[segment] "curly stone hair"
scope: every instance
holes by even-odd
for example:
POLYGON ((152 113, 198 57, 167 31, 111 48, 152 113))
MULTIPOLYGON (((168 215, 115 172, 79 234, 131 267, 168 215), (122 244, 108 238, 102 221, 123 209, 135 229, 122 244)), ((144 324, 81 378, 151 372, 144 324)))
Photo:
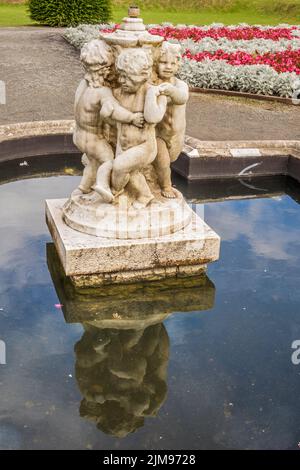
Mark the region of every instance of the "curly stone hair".
POLYGON ((175 57, 178 66, 180 65, 182 57, 182 53, 180 44, 177 44, 166 41, 164 41, 161 46, 159 58, 163 58, 162 57, 167 54, 170 54, 175 57))
POLYGON ((95 39, 85 44, 82 48, 80 58, 83 63, 87 66, 97 64, 106 64, 111 65, 114 59, 113 54, 111 47, 102 40, 95 39))
POLYGON ((116 63, 116 67, 117 71, 124 71, 129 74, 137 76, 150 77, 151 72, 153 63, 152 58, 150 53, 144 49, 140 49, 128 48, 120 53, 117 59, 116 63))

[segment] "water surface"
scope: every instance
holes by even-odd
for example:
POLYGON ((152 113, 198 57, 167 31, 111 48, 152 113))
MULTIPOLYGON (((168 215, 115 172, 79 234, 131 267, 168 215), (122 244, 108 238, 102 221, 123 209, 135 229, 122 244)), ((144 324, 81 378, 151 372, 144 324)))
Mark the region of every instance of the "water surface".
MULTIPOLYGON (((135 289, 108 290, 99 296, 74 293, 62 278, 51 247, 51 240, 44 218, 44 199, 66 197, 77 184, 76 170, 65 166, 64 175, 30 178, 30 167, 7 167, 1 174, 3 183, 0 187, 1 240, 0 249, 0 338, 6 345, 6 364, 0 364, 0 449, 296 449, 300 438, 300 406, 299 402, 300 366, 292 363, 292 342, 300 338, 300 208, 296 201, 300 193, 299 187, 291 180, 280 179, 267 188, 255 180, 250 184, 265 191, 245 189, 248 196, 258 194, 260 198, 222 201, 220 187, 204 194, 199 183, 191 188, 178 179, 177 184, 198 210, 202 199, 211 200, 204 207, 205 220, 222 238, 220 261, 209 266, 207 279, 194 283, 171 283, 156 288, 151 285, 135 289), (100 316, 96 322, 93 318, 95 312, 100 316), (129 321, 122 323, 122 315, 129 321)), ((226 196, 240 196, 235 184, 229 181, 223 185, 226 196)))

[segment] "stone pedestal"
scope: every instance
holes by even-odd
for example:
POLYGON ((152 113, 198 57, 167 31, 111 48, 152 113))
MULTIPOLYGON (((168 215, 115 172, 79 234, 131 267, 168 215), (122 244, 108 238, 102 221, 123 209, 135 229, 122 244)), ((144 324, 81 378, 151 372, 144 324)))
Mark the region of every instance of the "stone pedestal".
POLYGON ((46 200, 46 217, 48 226, 66 275, 70 276, 75 285, 82 286, 94 286, 115 283, 129 283, 144 280, 156 280, 177 277, 193 276, 205 271, 207 263, 217 260, 219 256, 220 242, 219 236, 193 212, 189 213, 192 221, 182 229, 168 235, 156 236, 149 238, 123 239, 101 237, 79 232, 67 226, 63 220, 63 208, 67 201, 64 199, 46 200))
POLYGON ((95 193, 85 195, 80 192, 74 191, 70 198, 63 207, 63 219, 68 226, 78 231, 99 237, 118 239, 129 239, 154 238, 172 234, 184 228, 191 222, 193 213, 184 200, 180 192, 176 191, 177 197, 173 199, 168 199, 156 194, 156 198, 146 207, 136 209, 131 203, 126 195, 119 196, 117 204, 104 203, 95 198, 95 193))
POLYGON ((187 84, 177 77, 181 59, 181 46, 165 41, 163 37, 150 34, 138 16, 138 8, 130 6, 128 18, 124 18, 121 28, 111 32, 102 32, 99 37, 83 45, 81 57, 85 70, 85 76, 78 86, 75 96, 75 117, 74 142, 82 153, 83 175, 79 185, 68 200, 56 200, 46 201, 46 212, 47 222, 65 273, 75 285, 84 287, 108 284, 133 283, 140 281, 194 276, 204 272, 207 264, 219 258, 220 238, 189 208, 181 194, 172 186, 170 165, 178 156, 183 146, 186 123, 185 114, 189 93, 187 84))
POLYGON ((172 314, 179 312, 183 313, 195 311, 207 311, 213 308, 215 296, 215 286, 205 274, 191 278, 173 278, 160 281, 134 283, 126 286, 120 285, 101 286, 97 288, 76 288, 65 274, 53 243, 47 243, 47 263, 52 279, 65 319, 67 323, 79 323, 88 322, 100 328, 131 329, 140 330, 152 325, 162 322, 172 314))

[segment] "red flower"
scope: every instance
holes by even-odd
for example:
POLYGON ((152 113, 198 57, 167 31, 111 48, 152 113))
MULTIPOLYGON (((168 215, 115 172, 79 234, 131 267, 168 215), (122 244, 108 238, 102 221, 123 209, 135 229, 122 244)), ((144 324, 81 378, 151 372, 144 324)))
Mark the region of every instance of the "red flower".
MULTIPOLYGON (((278 41, 282 39, 292 40, 294 37, 292 33, 298 27, 272 28, 267 28, 263 29, 258 27, 250 26, 230 28, 225 27, 211 27, 207 29, 200 27, 187 27, 183 28, 169 27, 163 27, 153 28, 149 30, 150 33, 162 36, 166 39, 176 39, 180 41, 191 38, 194 42, 198 42, 204 38, 209 37, 214 39, 225 38, 233 40, 270 39, 274 41, 278 41)), ((300 73, 300 50, 294 50, 288 49, 282 52, 259 54, 255 53, 251 54, 244 51, 239 51, 228 53, 222 50, 218 50, 214 53, 205 51, 193 55, 190 50, 186 50, 183 54, 183 56, 201 63, 204 59, 215 60, 223 60, 232 65, 253 65, 261 64, 268 65, 280 73, 287 72, 294 72, 299 75, 300 73)), ((104 33, 112 32, 119 28, 119 23, 112 28, 100 31, 104 33)))
POLYGON ((227 53, 221 50, 217 50, 216 52, 203 52, 195 54, 194 55, 188 50, 184 52, 183 56, 195 61, 200 62, 207 58, 211 60, 223 60, 232 65, 268 65, 275 69, 278 73, 289 72, 294 72, 300 76, 300 50, 295 50, 287 49, 286 51, 273 53, 257 54, 252 54, 242 51, 238 51, 231 53, 227 53))
POLYGON ((297 27, 273 28, 262 29, 258 27, 250 26, 238 27, 234 28, 222 27, 212 27, 208 29, 204 29, 200 27, 188 27, 184 28, 168 27, 163 27, 153 28, 149 30, 150 33, 163 36, 166 39, 179 39, 177 40, 191 39, 196 42, 198 42, 205 37, 209 37, 214 39, 225 38, 232 40, 268 39, 275 41, 282 39, 293 39, 292 31, 298 28, 297 27))

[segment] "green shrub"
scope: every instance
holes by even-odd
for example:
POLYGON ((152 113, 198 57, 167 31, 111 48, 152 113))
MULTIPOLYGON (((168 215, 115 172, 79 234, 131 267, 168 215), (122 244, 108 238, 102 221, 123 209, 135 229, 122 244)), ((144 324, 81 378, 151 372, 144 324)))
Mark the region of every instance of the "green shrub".
POLYGON ((92 24, 109 21, 111 16, 111 11, 110 0, 29 0, 28 6, 29 4, 30 17, 34 20, 42 24, 52 26, 74 26, 85 23, 92 24))

